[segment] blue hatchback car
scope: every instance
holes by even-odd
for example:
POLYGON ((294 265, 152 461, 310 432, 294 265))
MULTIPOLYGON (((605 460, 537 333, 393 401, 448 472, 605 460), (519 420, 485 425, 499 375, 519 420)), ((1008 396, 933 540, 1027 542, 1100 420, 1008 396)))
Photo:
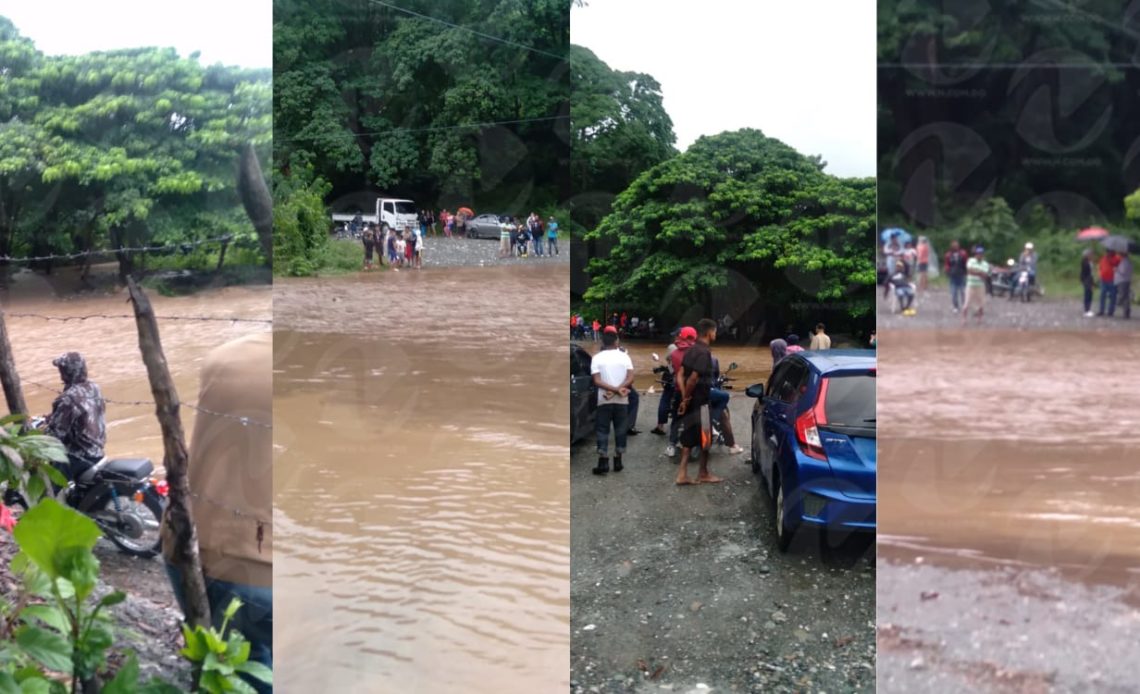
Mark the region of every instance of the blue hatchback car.
POLYGON ((786 551, 799 527, 813 526, 821 530, 874 533, 876 525, 876 355, 875 350, 831 350, 790 353, 776 366, 768 382, 747 387, 746 395, 758 399, 752 413, 751 460, 754 472, 759 472, 772 499, 779 549, 786 551))

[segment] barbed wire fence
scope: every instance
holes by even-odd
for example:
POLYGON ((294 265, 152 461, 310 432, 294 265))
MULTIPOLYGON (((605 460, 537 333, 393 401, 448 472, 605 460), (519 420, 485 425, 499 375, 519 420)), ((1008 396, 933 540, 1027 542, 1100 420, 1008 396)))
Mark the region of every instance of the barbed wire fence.
POLYGON ((228 244, 234 242, 236 237, 231 234, 203 239, 159 245, 98 249, 68 253, 49 254, 45 255, 16 257, 0 255, 0 263, 18 264, 56 260, 77 260, 82 258, 107 256, 123 254, 133 255, 145 253, 155 253, 165 251, 179 251, 185 253, 202 246, 213 243, 221 243, 228 244))
MULTIPOLYGON (((124 254, 139 254, 172 251, 186 252, 211 243, 232 243, 235 237, 231 235, 224 235, 188 242, 91 250, 79 252, 17 257, 0 255, 0 263, 18 264, 59 260, 77 260, 82 258, 124 254)), ((85 322, 91 320, 118 320, 125 319, 136 320, 136 315, 129 314, 52 315, 34 312, 13 312, 0 309, 0 318, 37 319, 52 322, 85 322)), ((159 321, 273 325, 272 319, 213 316, 176 315, 156 317, 159 321)), ((240 421, 245 426, 255 426, 272 429, 271 424, 244 417, 219 412, 181 401, 180 405, 202 414, 240 421)), ((105 404, 130 407, 157 406, 156 401, 128 401, 103 398, 105 404)), ((56 387, 22 378, 22 382, 60 395, 64 392, 56 387)))

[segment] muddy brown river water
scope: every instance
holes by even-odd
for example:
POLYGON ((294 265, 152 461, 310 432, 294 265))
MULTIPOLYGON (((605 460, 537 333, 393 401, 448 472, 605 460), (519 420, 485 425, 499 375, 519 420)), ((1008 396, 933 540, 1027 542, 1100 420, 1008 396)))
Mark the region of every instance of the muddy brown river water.
POLYGON ((565 691, 569 684, 569 560, 568 393, 565 318, 568 314, 569 277, 566 266, 448 268, 277 283, 275 290, 275 534, 275 620, 290 627, 277 632, 275 679, 283 692, 565 691))
MULTIPOLYGON (((99 385, 108 401, 136 402, 153 400, 133 318, 95 318, 63 322, 35 317, 17 317, 22 314, 62 317, 101 315, 134 315, 125 292, 112 295, 76 295, 57 297, 36 285, 32 290, 16 291, 5 297, 6 324, 27 404, 33 414, 47 414, 61 384, 58 371, 50 362, 65 351, 78 351, 87 358, 89 377, 99 385)), ((182 402, 196 403, 201 360, 217 346, 248 333, 269 330, 271 325, 259 323, 164 321, 163 316, 199 316, 256 319, 272 318, 272 291, 268 285, 205 291, 188 297, 163 297, 152 291, 148 293, 157 316, 166 359, 182 402)), ((107 403, 107 454, 112 457, 148 457, 161 469, 163 454, 161 434, 153 405, 126 405, 107 403)), ((193 430, 195 411, 182 407, 181 416, 188 437, 193 430)))
POLYGON ((879 351, 879 546, 881 556, 910 560, 917 558, 953 567, 1045 567, 1058 569, 1070 579, 1123 586, 1134 603, 1140 602, 1140 434, 1140 335, 1133 333, 1092 334, 1006 331, 915 331, 892 331, 879 351))

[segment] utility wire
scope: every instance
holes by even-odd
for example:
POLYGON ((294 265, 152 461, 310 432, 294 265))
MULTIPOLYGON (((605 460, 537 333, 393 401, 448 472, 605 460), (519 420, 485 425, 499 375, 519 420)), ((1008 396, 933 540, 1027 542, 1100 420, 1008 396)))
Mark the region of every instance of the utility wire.
MULTIPOLYGON (((554 116, 507 120, 445 126, 431 126, 420 128, 395 128, 377 131, 348 133, 353 137, 363 137, 401 133, 411 133, 465 129, 476 129, 500 125, 517 124, 536 122, 545 122, 570 119, 569 115, 554 116)), ((312 140, 312 137, 293 137, 289 138, 275 138, 279 141, 294 142, 312 140)))
POLYGON ((474 29, 421 13, 380 0, 370 0, 371 4, 383 6, 406 14, 468 32, 481 38, 561 60, 566 60, 566 55, 557 54, 499 37, 481 32, 474 29))

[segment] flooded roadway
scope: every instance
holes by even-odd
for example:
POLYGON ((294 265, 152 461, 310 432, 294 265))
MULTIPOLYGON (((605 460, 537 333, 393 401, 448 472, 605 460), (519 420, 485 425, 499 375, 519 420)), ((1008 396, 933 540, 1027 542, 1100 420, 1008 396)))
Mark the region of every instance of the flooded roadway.
POLYGON ((878 488, 877 692, 1113 692, 1136 692, 1135 662, 1140 653, 1135 637, 1140 615, 1140 511, 1134 503, 1140 491, 1140 341, 1134 333, 1015 331, 992 327, 985 330, 886 330, 879 353, 879 465, 878 488))
POLYGON ((1140 601, 1140 462, 1140 337, 1132 334, 1097 336, 1068 333, 991 331, 979 332, 893 331, 880 352, 879 407, 880 415, 879 544, 885 555, 925 553, 933 561, 1058 567, 1071 577, 1124 585, 1140 601))
POLYGON ((284 691, 565 691, 569 683, 569 566, 568 391, 564 320, 568 313, 569 276, 565 266, 429 269, 422 272, 382 272, 327 280, 279 281, 275 288, 275 534, 275 601, 278 623, 305 627, 282 629, 277 635, 275 679, 284 691))
MULTIPOLYGON (((139 351, 137 332, 133 317, 62 321, 17 317, 18 313, 58 317, 74 317, 96 315, 134 315, 125 292, 112 295, 79 295, 60 299, 47 292, 21 292, 9 296, 4 308, 9 337, 30 413, 47 415, 62 383, 52 360, 65 351, 79 351, 87 360, 89 378, 99 385, 106 400, 136 402, 153 400, 146 370, 139 351)), ((248 333, 269 330, 271 325, 259 323, 164 321, 162 316, 199 316, 256 319, 271 319, 272 295, 269 285, 205 291, 188 297, 163 297, 152 291, 147 291, 157 316, 166 359, 181 400, 191 405, 197 401, 199 370, 203 358, 217 346, 248 333)), ((161 470, 163 453, 161 433, 153 404, 125 405, 107 403, 107 455, 114 457, 148 457, 161 470)), ((181 411, 183 426, 188 437, 193 430, 195 411, 185 407, 181 411)))

